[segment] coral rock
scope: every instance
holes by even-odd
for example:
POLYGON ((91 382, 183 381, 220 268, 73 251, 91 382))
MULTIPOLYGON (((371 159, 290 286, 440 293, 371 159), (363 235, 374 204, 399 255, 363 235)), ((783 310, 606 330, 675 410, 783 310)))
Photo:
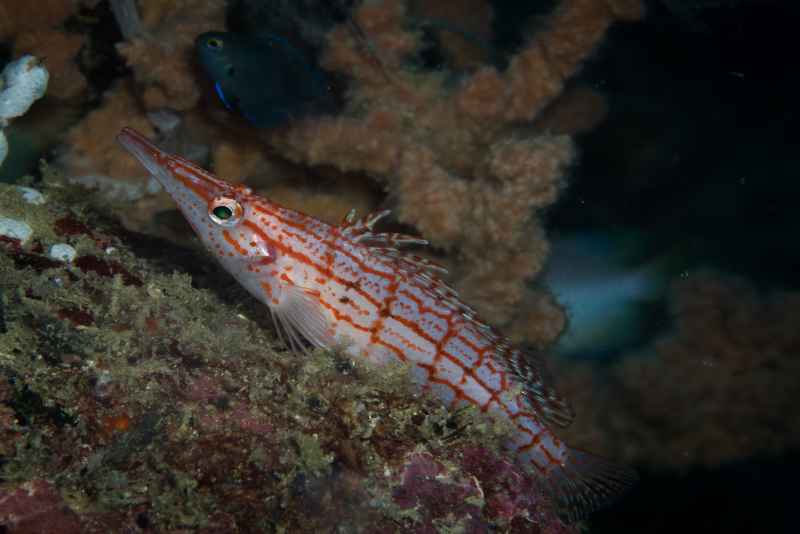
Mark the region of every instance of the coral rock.
POLYGON ((0 523, 16 534, 36 534, 45 532, 55 534, 77 534, 81 532, 81 526, 78 517, 64 502, 55 487, 49 482, 42 480, 34 480, 10 489, 0 489, 0 523))

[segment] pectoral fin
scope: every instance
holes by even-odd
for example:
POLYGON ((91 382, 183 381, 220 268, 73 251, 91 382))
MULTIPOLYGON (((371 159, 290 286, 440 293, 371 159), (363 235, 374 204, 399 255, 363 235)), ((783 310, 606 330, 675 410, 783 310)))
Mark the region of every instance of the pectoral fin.
POLYGON ((302 344, 301 340, 305 340, 315 347, 328 347, 334 345, 334 333, 326 311, 320 303, 320 294, 318 290, 307 289, 290 283, 282 284, 280 304, 272 307, 273 314, 284 330, 293 349, 307 351, 302 344))

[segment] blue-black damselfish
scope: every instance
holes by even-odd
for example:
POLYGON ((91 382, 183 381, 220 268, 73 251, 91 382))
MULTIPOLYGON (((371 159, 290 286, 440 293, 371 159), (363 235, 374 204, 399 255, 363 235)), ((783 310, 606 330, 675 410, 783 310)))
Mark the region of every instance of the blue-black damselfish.
POLYGON ((208 32, 198 36, 195 43, 200 63, 213 82, 217 94, 226 107, 241 114, 253 125, 264 128, 277 127, 316 110, 323 110, 331 101, 331 91, 327 75, 300 50, 280 36, 269 34, 241 34, 230 32, 208 32))

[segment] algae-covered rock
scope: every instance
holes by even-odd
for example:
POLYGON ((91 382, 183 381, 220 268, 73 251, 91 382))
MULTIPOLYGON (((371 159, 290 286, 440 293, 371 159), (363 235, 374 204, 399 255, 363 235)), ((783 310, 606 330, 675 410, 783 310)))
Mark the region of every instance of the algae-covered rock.
MULTIPOLYGON (((332 352, 316 351, 309 356, 290 353, 278 342, 264 310, 202 252, 128 232, 85 203, 86 194, 53 181, 52 185, 37 184, 47 203, 25 205, 21 190, 0 185, 0 216, 24 220, 34 232, 26 242, 8 237, 0 238, 0 523, 14 533, 14 507, 39 507, 48 514, 40 520, 62 517, 65 526, 86 532, 407 532, 486 532, 499 529, 514 532, 575 532, 559 523, 538 483, 505 459, 500 451, 503 430, 472 409, 454 413, 414 390, 403 366, 373 369, 332 352), (72 261, 57 261, 48 254, 54 245, 67 245, 76 252, 72 261)), ((35 529, 39 518, 23 519, 35 529)))

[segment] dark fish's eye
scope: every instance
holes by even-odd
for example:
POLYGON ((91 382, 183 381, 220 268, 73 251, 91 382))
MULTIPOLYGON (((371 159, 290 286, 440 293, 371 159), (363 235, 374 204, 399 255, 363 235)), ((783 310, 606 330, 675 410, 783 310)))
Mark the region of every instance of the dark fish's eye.
POLYGON ((207 40, 206 44, 209 48, 214 49, 220 49, 223 47, 223 43, 222 39, 218 38, 211 38, 207 40))
POLYGON ((229 207, 225 206, 217 206, 213 211, 214 216, 221 220, 226 220, 230 219, 233 215, 233 211, 229 207))

